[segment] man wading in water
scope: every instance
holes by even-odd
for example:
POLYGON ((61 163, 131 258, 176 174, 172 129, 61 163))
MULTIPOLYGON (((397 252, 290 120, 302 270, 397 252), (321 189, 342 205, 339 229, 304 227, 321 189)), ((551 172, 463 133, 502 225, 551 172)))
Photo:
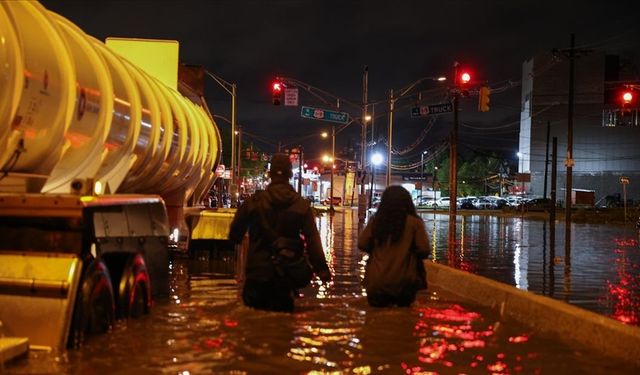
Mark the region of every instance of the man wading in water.
POLYGON ((272 181, 264 192, 258 192, 245 201, 236 213, 230 228, 229 238, 236 243, 241 242, 247 229, 249 233, 249 246, 245 271, 245 282, 242 295, 245 305, 258 309, 276 311, 293 312, 295 288, 281 273, 275 266, 273 245, 275 237, 300 243, 300 252, 306 252, 313 271, 323 282, 330 282, 331 276, 324 255, 320 238, 315 222, 315 218, 309 202, 301 197, 289 183, 292 173, 292 166, 288 156, 284 154, 277 154, 272 157, 269 175, 272 181))

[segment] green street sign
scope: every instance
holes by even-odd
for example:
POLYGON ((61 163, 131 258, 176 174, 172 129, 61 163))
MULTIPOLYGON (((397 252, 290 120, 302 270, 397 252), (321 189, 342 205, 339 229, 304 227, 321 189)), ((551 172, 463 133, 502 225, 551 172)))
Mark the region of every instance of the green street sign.
POLYGON ((349 121, 349 114, 344 112, 340 112, 310 107, 303 106, 301 109, 301 117, 311 119, 321 120, 330 122, 334 122, 343 124, 347 124, 349 121))

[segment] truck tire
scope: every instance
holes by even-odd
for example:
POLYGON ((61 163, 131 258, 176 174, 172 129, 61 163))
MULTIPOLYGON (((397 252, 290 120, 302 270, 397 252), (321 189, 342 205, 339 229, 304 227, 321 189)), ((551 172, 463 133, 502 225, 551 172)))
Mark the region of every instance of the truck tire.
POLYGON ((124 265, 118 286, 118 318, 136 318, 149 313, 152 303, 150 279, 143 256, 140 254, 131 254, 124 265))
POLYGON ((69 340, 69 346, 73 348, 78 348, 83 344, 87 335, 102 333, 107 332, 112 327, 115 320, 115 304, 113 291, 108 269, 104 262, 98 259, 94 259, 85 270, 80 288, 77 295, 75 305, 69 340))

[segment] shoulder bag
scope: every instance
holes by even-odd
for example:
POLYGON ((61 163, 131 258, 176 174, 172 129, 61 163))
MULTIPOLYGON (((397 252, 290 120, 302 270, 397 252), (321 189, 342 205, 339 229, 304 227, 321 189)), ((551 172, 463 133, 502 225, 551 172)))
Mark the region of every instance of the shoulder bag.
POLYGON ((276 271, 279 276, 285 279, 292 289, 301 289, 309 285, 313 276, 313 271, 304 247, 304 244, 301 238, 294 238, 279 236, 275 229, 272 228, 267 219, 262 205, 258 205, 258 209, 261 223, 268 237, 268 242, 270 245, 271 258, 276 271))

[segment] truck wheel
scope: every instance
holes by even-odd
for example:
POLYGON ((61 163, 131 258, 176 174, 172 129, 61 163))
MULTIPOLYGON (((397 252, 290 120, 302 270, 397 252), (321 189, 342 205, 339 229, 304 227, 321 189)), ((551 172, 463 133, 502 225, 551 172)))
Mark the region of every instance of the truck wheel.
POLYGON ((76 299, 73 318, 70 332, 69 347, 78 348, 83 344, 86 335, 88 335, 107 332, 112 326, 115 320, 115 313, 114 296, 111 281, 108 270, 104 262, 96 259, 91 262, 85 271, 79 291, 76 299))
POLYGON ((136 254, 129 257, 123 269, 118 289, 118 316, 121 318, 127 318, 131 317, 136 318, 144 314, 149 313, 152 302, 150 280, 144 260, 141 254, 136 254))

